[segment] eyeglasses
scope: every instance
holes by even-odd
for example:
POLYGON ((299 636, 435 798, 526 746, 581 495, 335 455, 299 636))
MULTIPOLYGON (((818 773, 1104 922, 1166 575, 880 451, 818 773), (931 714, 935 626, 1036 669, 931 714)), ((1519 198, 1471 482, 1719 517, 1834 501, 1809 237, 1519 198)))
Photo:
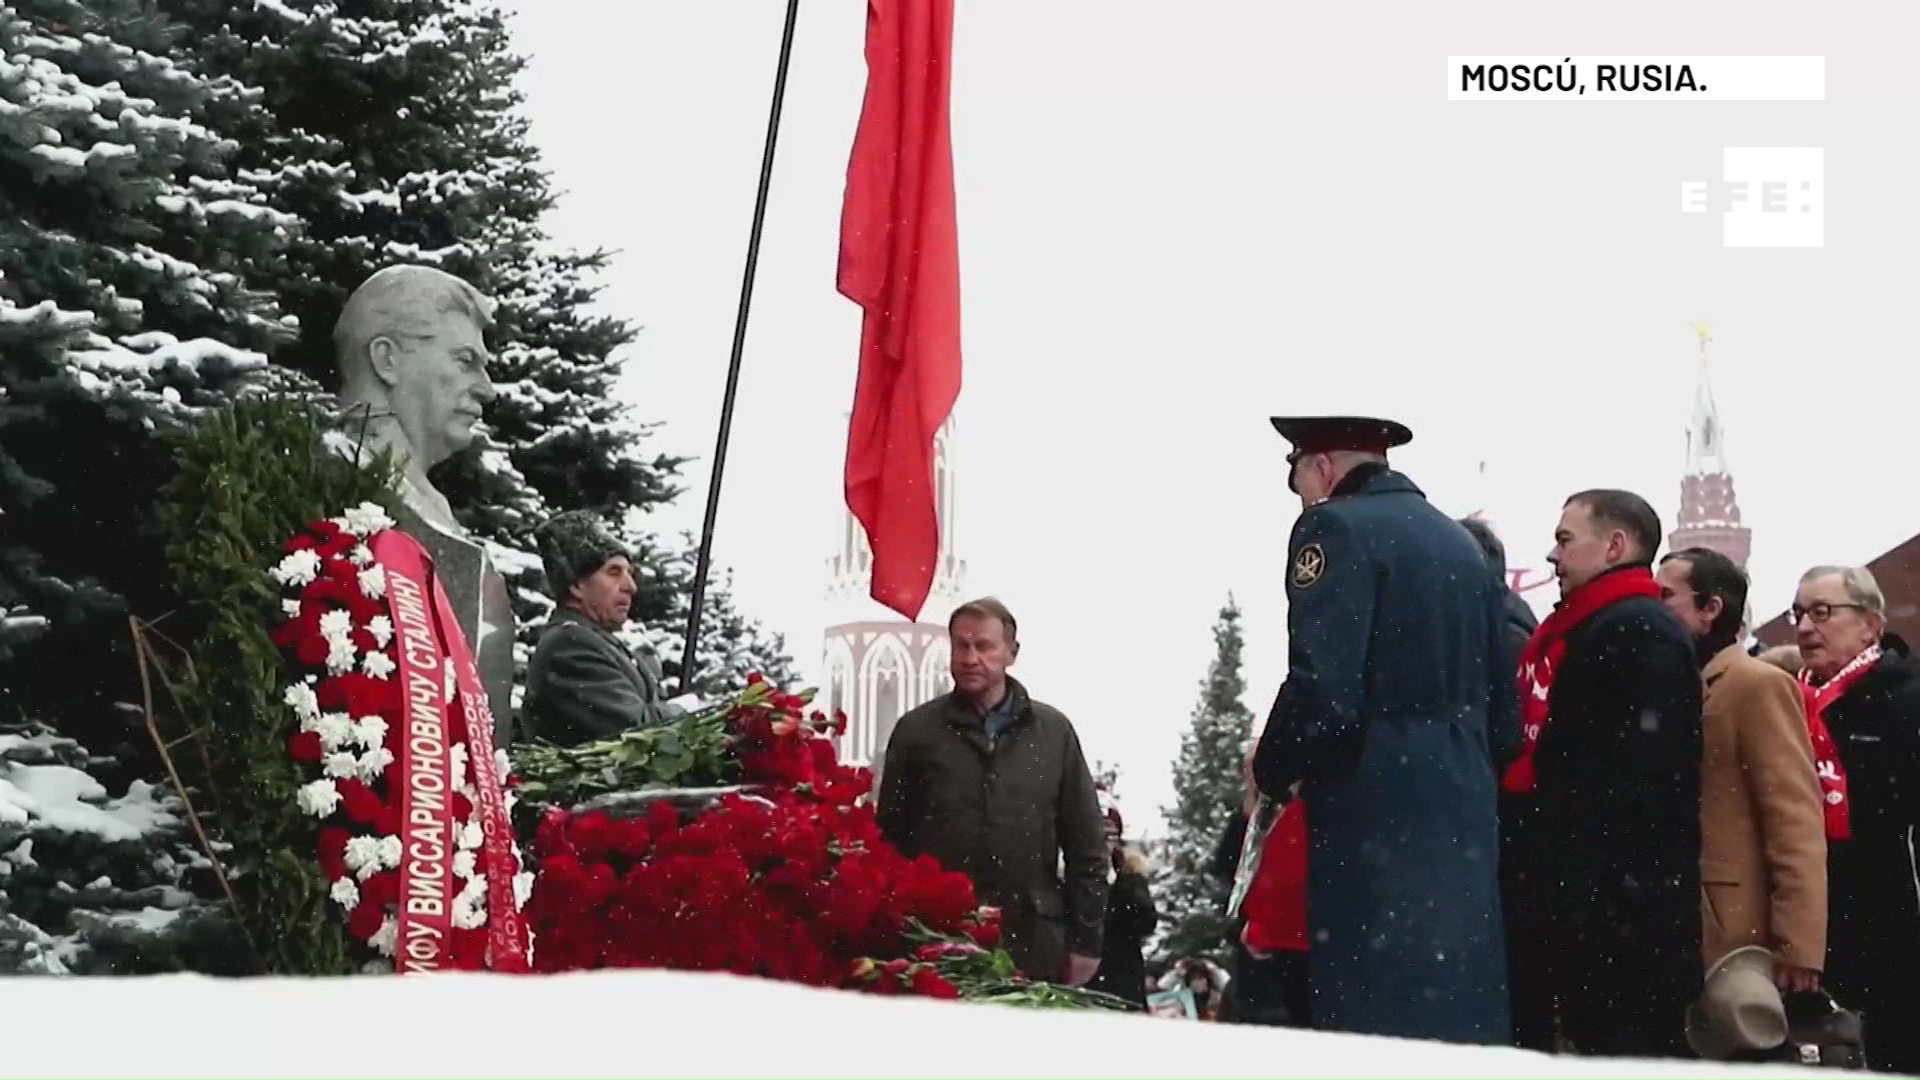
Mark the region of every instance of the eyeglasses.
POLYGON ((1864 605, 1849 603, 1837 603, 1818 602, 1805 607, 1794 605, 1789 612, 1792 623, 1797 624, 1804 618, 1810 618, 1812 622, 1819 624, 1827 622, 1837 610, 1847 609, 1865 611, 1864 605))

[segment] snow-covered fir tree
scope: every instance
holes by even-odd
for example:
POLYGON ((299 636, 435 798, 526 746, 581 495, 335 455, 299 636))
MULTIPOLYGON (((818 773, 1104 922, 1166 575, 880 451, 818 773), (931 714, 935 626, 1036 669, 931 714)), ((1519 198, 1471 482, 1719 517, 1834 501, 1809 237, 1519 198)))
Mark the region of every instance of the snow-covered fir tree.
POLYGON ((177 31, 142 0, 16 0, 0 7, 0 346, 0 714, 9 726, 0 732, 1 969, 159 971, 182 964, 219 966, 186 959, 177 931, 207 914, 183 888, 191 862, 172 800, 139 779, 153 774, 153 748, 142 725, 127 615, 160 613, 166 597, 164 561, 148 515, 170 460, 163 440, 197 411, 248 390, 292 387, 269 370, 263 352, 292 337, 292 326, 259 285, 297 223, 227 166, 235 147, 214 129, 258 108, 233 80, 207 77, 177 57, 177 31))
POLYGON ((650 625, 670 617, 676 580, 660 565, 674 554, 632 517, 678 496, 681 459, 644 451, 651 425, 638 421, 614 393, 622 349, 635 335, 629 323, 590 311, 605 253, 553 251, 540 222, 557 197, 529 137, 515 80, 525 61, 512 51, 503 15, 489 4, 458 0, 161 0, 158 5, 194 27, 199 62, 260 90, 262 110, 232 119, 242 173, 305 223, 273 283, 301 324, 300 339, 275 358, 333 386, 332 326, 350 291, 374 271, 397 261, 430 263, 465 278, 500 302, 493 375, 498 391, 476 451, 442 465, 434 477, 465 524, 504 549, 496 560, 512 577, 525 642, 537 635, 544 615, 537 561, 512 557, 532 552, 531 532, 551 513, 583 507, 601 512, 635 550, 642 587, 635 616, 650 625))
POLYGON ((1175 805, 1164 809, 1169 834, 1158 848, 1154 892, 1168 928, 1155 953, 1169 960, 1206 955, 1224 962, 1231 945, 1224 910, 1230 887, 1210 874, 1211 856, 1242 798, 1242 765, 1253 717, 1242 701, 1246 688, 1242 672, 1243 636, 1238 605, 1230 598, 1219 614, 1213 630, 1216 649, 1174 767, 1175 805))

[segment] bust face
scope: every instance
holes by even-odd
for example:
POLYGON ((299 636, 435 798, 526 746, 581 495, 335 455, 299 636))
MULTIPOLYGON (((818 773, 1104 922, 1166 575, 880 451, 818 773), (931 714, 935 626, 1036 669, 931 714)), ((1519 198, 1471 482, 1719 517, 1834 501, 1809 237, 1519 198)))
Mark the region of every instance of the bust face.
MULTIPOLYGON (((488 352, 481 327, 465 314, 446 312, 429 321, 425 334, 374 339, 371 351, 393 350, 388 402, 421 467, 429 469, 471 445, 483 407, 497 395, 486 370, 488 352)), ((382 366, 375 356, 376 371, 382 366)))

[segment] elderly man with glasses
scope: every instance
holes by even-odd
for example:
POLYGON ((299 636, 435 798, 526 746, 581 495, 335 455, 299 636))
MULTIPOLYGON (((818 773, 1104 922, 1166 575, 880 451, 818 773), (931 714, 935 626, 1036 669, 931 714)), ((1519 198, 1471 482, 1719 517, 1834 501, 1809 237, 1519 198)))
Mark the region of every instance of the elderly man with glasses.
POLYGON ((1920 966, 1920 835, 1920 666, 1903 640, 1886 631, 1886 598, 1871 573, 1862 567, 1818 566, 1802 575, 1790 613, 1804 666, 1800 674, 1809 702, 1830 735, 1838 760, 1825 763, 1827 800, 1840 792, 1847 805, 1847 838, 1829 843, 1829 944, 1825 986, 1839 1003, 1859 1011, 1865 1021, 1868 1062, 1873 1069, 1920 1076, 1920 1026, 1914 1023, 1912 978, 1920 966))

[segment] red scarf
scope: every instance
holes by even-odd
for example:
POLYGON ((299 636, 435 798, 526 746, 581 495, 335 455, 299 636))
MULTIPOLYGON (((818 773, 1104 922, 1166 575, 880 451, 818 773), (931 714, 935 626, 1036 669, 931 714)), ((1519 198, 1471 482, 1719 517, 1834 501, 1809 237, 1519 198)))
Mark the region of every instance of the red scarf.
POLYGON ((1650 570, 1641 566, 1608 571, 1579 587, 1561 601, 1531 636, 1522 653, 1517 680, 1521 701, 1522 743, 1520 757, 1507 768, 1501 787, 1509 793, 1531 792, 1535 783, 1534 751, 1548 718, 1551 683, 1565 653, 1565 635, 1606 606, 1634 597, 1658 598, 1661 591, 1650 570))
POLYGON ((1824 719, 1824 711, 1873 666, 1883 654, 1880 645, 1870 646, 1845 665, 1831 678, 1815 688, 1807 671, 1802 670, 1798 679, 1806 705, 1806 720, 1823 801, 1826 834, 1829 841, 1847 839, 1850 835, 1847 783, 1838 753, 1824 719))

